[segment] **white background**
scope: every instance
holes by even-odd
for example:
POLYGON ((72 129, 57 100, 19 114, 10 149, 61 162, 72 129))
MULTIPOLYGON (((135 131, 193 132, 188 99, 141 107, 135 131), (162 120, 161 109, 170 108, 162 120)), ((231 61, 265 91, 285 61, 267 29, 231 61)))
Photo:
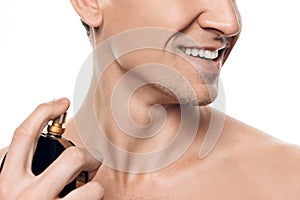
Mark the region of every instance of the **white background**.
MULTIPOLYGON (((78 18, 69 1, 54 0, 48 1, 28 0, 24 1, 18 0, 0 0, 0 90, 1 94, 0 105, 0 147, 8 145, 14 130, 39 103, 63 96, 68 97, 72 99, 74 82, 82 63, 90 52, 88 40, 78 18)), ((243 19, 243 30, 240 38, 228 61, 223 68, 222 76, 226 97, 226 113, 285 141, 300 145, 300 135, 299 121, 300 104, 299 87, 300 83, 298 58, 300 57, 298 49, 300 45, 299 38, 300 34, 299 23, 300 15, 298 3, 294 0, 279 1, 243 0, 237 0, 243 19)), ((71 110, 68 115, 73 115, 71 110)))

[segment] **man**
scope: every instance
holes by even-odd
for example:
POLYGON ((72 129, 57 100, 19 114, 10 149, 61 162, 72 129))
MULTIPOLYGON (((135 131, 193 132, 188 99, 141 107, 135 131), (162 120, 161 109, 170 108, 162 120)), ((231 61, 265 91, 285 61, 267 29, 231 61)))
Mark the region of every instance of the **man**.
POLYGON ((217 96, 219 71, 240 33, 240 19, 235 3, 231 0, 201 0, 197 1, 165 0, 154 1, 148 0, 71 0, 72 4, 87 28, 93 49, 94 68, 89 90, 76 116, 68 123, 65 136, 74 142, 78 148, 70 148, 40 176, 34 177, 30 171, 31 161, 38 134, 45 123, 65 111, 70 104, 65 98, 42 104, 17 128, 7 155, 7 159, 0 177, 0 199, 56 199, 60 190, 82 170, 90 171, 90 182, 67 195, 64 199, 258 199, 300 199, 300 148, 283 143, 270 136, 219 112, 208 106, 217 96), (135 155, 147 155, 141 159, 136 159, 135 155), (103 163, 99 168, 101 156, 103 163), (99 135, 106 136, 98 140, 99 135), (106 138, 110 143, 103 142, 106 138), (221 123, 221 130, 217 129, 221 123), (212 140, 205 140, 211 136, 212 140), (117 152, 116 147, 122 150, 117 152))

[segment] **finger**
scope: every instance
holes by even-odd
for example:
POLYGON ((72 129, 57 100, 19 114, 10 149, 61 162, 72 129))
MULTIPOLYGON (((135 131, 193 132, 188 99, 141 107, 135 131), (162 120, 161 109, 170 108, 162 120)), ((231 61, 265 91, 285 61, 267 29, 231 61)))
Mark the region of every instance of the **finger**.
POLYGON ((99 168, 96 169, 88 172, 88 181, 90 181, 95 177, 97 173, 99 168))
POLYGON ((93 181, 91 181, 83 186, 76 189, 71 192, 66 196, 61 200, 80 200, 84 199, 93 200, 101 200, 104 196, 104 190, 102 186, 99 182, 93 181))
POLYGON ((69 106, 69 101, 65 98, 63 98, 58 100, 47 103, 44 103, 38 106, 28 118, 16 129, 10 146, 9 147, 8 152, 3 171, 7 170, 7 174, 15 174, 23 170, 27 170, 31 165, 32 160, 37 141, 38 138, 42 130, 49 120, 49 119, 53 119, 66 111, 69 106))
POLYGON ((64 187, 66 185, 76 178, 81 171, 90 171, 98 169, 101 163, 92 156, 86 149, 82 149, 74 147, 69 147, 63 152, 61 156, 50 165, 43 173, 38 176, 38 180, 31 186, 37 190, 43 190, 43 188, 49 188, 50 185, 52 190, 44 191, 46 196, 55 198, 57 195, 64 187))

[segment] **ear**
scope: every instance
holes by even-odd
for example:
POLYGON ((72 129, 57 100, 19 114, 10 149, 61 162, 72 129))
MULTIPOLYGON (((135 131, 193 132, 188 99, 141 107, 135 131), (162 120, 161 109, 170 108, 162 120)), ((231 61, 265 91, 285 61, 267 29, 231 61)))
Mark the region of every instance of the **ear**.
POLYGON ((87 24, 92 27, 99 27, 102 25, 103 21, 102 11, 99 5, 99 4, 98 0, 71 0, 71 2, 74 8, 82 20, 87 24))

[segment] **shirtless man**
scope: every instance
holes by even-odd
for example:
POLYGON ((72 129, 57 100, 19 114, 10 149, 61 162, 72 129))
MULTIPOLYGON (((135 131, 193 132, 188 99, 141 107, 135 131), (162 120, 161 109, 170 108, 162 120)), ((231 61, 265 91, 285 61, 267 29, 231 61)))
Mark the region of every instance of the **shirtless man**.
MULTIPOLYGON (((90 182, 72 192, 62 199, 190 199, 263 199, 300 199, 300 148, 283 142, 228 116, 223 115, 207 105, 214 101, 217 94, 218 77, 221 67, 237 39, 241 29, 239 14, 234 0, 156 0, 71 0, 73 6, 87 27, 89 35, 94 50, 94 71, 89 92, 77 115, 68 123, 65 136, 76 144, 76 148, 69 148, 41 176, 32 176, 30 164, 38 136, 47 121, 66 111, 70 102, 65 98, 42 104, 16 129, 0 179, 0 199, 57 199, 58 194, 65 184, 83 170, 90 171, 90 182), (118 156, 109 151, 103 154, 103 165, 84 148, 91 148, 85 141, 80 124, 86 124, 86 134, 94 134, 89 131, 90 114, 89 109, 93 111, 106 136, 112 143, 128 152, 147 153, 163 148, 176 134, 182 121, 198 119, 197 110, 200 114, 195 137, 186 150, 170 164, 160 167, 161 162, 169 158, 165 154, 156 156, 154 160, 137 162, 127 157, 118 156), (137 77, 150 83, 138 88, 132 95, 127 103, 130 117, 140 127, 147 127, 150 123, 155 124, 160 118, 154 114, 149 119, 149 110, 156 104, 162 105, 165 110, 165 124, 158 134, 148 138, 133 137, 120 128, 113 115, 115 105, 113 96, 117 85, 124 75, 137 66, 143 66, 147 73, 135 73, 137 77), (224 120, 220 134, 213 148, 202 157, 199 157, 199 149, 204 142, 210 125, 215 119, 224 120), (122 54, 124 47, 141 40, 146 42, 150 38, 155 48, 148 49, 144 48, 122 54), (99 81, 97 65, 106 53, 106 57, 115 57, 114 61, 102 73, 99 81), (123 32, 130 33, 128 37, 133 37, 137 40, 106 40, 123 32), (179 119, 184 113, 183 107, 191 105, 194 109, 184 118, 179 119), (164 80, 158 84, 152 84, 161 73, 165 73, 164 80), (105 160, 114 156, 118 158, 110 163, 105 160), (172 69, 176 71, 183 79, 172 74, 172 69), (151 69, 158 67, 160 71, 156 74, 151 69), (207 51, 205 55, 200 55, 202 50, 207 51), (104 43, 104 48, 96 49, 104 43), (186 79, 191 87, 185 85, 186 79), (123 165, 129 167, 124 170, 123 165), (159 38, 156 34, 159 29, 159 38), (149 164, 153 167, 148 169, 149 164)), ((185 129, 186 138, 190 136, 190 126, 185 129)), ((123 98, 117 98, 118 103, 122 105, 123 98)), ((124 85, 131 83, 125 80, 124 85)))

